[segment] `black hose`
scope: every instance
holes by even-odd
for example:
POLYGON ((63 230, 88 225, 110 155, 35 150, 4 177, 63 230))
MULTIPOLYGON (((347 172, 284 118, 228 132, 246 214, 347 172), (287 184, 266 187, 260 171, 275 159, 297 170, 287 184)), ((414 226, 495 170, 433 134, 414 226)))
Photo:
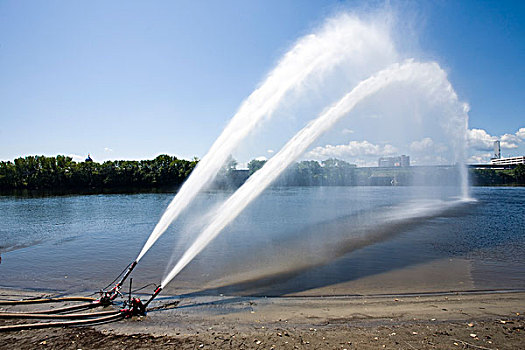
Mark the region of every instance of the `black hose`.
POLYGON ((116 278, 105 287, 101 290, 106 290, 108 288, 112 285, 119 280, 119 279, 131 266, 131 265, 135 263, 135 264, 137 263, 133 262, 129 264, 128 264, 116 278))
POLYGON ((132 290, 131 293, 136 293, 142 290, 143 290, 148 287, 153 286, 156 288, 154 289, 158 288, 158 285, 155 283, 150 283, 148 284, 143 286, 139 288, 132 290))
POLYGON ((20 300, 14 301, 0 300, 0 305, 10 305, 25 304, 48 303, 67 301, 93 301, 97 300, 95 298, 87 297, 59 297, 57 298, 52 298, 32 299, 20 300))
POLYGON ((118 314, 91 319, 83 320, 70 321, 54 322, 38 323, 28 324, 22 324, 12 325, 0 326, 0 332, 7 331, 14 331, 21 330, 42 328, 53 327, 72 326, 83 325, 87 325, 95 323, 99 323, 108 322, 114 320, 120 319, 125 317, 124 313, 119 312, 118 314))
POLYGON ((70 312, 82 310, 89 309, 97 307, 102 306, 101 304, 97 303, 85 303, 85 304, 69 306, 60 308, 43 310, 39 311, 34 311, 31 313, 38 314, 55 314, 68 313, 70 312))
POLYGON ((11 305, 28 304, 49 303, 69 301, 90 301, 87 303, 57 308, 38 311, 33 311, 30 313, 39 314, 49 314, 68 313, 76 311, 89 309, 102 306, 107 306, 106 303, 97 302, 98 299, 93 298, 89 297, 59 297, 55 298, 31 299, 24 300, 12 301, 0 300, 0 305, 11 305))
POLYGON ((13 313, 0 313, 0 318, 19 318, 42 319, 73 319, 90 318, 98 316, 102 316, 115 315, 121 313, 117 309, 112 311, 105 311, 90 313, 68 314, 62 315, 50 314, 28 313, 19 313, 21 312, 13 313))

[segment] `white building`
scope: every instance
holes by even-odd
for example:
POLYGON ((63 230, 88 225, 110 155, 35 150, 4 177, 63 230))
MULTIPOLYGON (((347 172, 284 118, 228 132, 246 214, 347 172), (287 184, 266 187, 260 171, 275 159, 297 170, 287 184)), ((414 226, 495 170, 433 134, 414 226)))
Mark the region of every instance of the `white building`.
POLYGON ((525 164, 525 156, 521 156, 517 157, 513 157, 503 158, 491 159, 491 165, 514 165, 525 164))
POLYGON ((378 166, 381 167, 409 167, 410 165, 410 157, 406 155, 400 155, 402 156, 394 157, 383 157, 379 158, 378 162, 378 166))
POLYGON ((500 141, 498 140, 496 141, 494 141, 494 153, 492 158, 490 159, 500 159, 501 157, 500 141))

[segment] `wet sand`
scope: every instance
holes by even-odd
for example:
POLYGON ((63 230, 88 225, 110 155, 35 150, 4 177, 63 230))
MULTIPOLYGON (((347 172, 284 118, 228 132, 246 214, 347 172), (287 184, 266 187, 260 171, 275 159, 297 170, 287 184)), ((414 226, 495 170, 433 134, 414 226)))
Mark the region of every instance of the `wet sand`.
MULTIPOLYGON (((259 272, 242 275, 232 275, 227 279, 210 282, 199 291, 182 294, 183 289, 175 293, 176 285, 164 291, 151 305, 154 309, 145 316, 89 327, 40 329, 0 333, 0 349, 121 349, 125 348, 164 349, 425 349, 475 348, 480 349, 525 349, 525 290, 485 290, 472 279, 473 267, 467 259, 441 259, 346 281, 341 283, 321 285, 314 288, 287 291, 289 286, 286 281, 262 279, 259 272), (254 296, 277 291, 278 296, 271 297, 254 296), (235 290, 237 293, 219 293, 224 290, 235 290)), ((54 295, 49 293, 8 289, 0 289, 0 298, 13 300, 54 295)), ((0 312, 26 311, 48 306, 0 306, 0 312)), ((0 324, 11 324, 16 321, 0 319, 0 324)))
MULTIPOLYGON (((254 270, 241 274, 233 274, 226 278, 210 282, 204 286, 204 290, 212 291, 216 294, 226 294, 230 291, 234 291, 236 295, 291 296, 347 296, 381 294, 427 293, 439 291, 467 291, 485 288, 476 284, 471 276, 473 268, 470 260, 455 258, 446 258, 383 272, 366 273, 361 277, 338 283, 315 283, 318 281, 301 281, 305 285, 310 285, 305 290, 285 279, 281 281, 278 274, 264 270, 254 270)), ((180 294, 188 290, 173 290, 174 294, 180 294)))
MULTIPOLYGON (((0 349, 121 349, 125 348, 202 349, 379 349, 458 349, 467 348, 490 349, 519 349, 525 347, 525 291, 479 291, 477 292, 383 295, 374 294, 358 296, 322 297, 301 296, 268 298, 229 296, 212 296, 162 297, 151 306, 164 306, 160 309, 149 312, 147 316, 92 327, 40 329, 0 333, 0 349), (165 306, 177 301, 177 307, 165 306)), ((0 299, 14 299, 43 296, 43 293, 11 290, 0 290, 0 299)), ((15 311, 13 307, 4 307, 0 311, 15 311)), ((0 320, 0 324, 8 324, 14 321, 0 320)))

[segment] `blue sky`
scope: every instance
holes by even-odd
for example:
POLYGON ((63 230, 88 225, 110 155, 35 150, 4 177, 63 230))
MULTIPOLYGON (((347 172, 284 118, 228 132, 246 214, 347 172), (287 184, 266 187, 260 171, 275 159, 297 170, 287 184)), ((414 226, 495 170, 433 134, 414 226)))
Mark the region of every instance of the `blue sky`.
POLYGON ((418 57, 437 61, 446 71, 461 100, 470 103, 471 159, 486 160, 492 140, 503 137, 503 155, 525 155, 525 108, 525 3, 521 1, 432 1, 413 2, 305 1, 83 1, 0 1, 0 160, 11 160, 20 156, 42 154, 92 155, 95 160, 118 159, 145 159, 166 153, 185 158, 202 157, 239 106, 296 40, 321 24, 325 18, 341 11, 368 13, 380 8, 392 8, 399 24, 398 36, 403 37, 407 52, 417 52, 418 57))

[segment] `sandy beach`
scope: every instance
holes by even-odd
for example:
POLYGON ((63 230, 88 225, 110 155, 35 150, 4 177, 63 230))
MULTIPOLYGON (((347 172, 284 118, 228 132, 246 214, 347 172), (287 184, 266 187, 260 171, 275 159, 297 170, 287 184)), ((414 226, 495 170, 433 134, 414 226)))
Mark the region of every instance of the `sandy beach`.
MULTIPOLYGON (((228 296, 161 297, 153 306, 161 308, 149 312, 146 316, 90 327, 36 329, 0 333, 0 349, 121 349, 125 348, 202 349, 353 349, 461 349, 465 348, 490 349, 519 349, 525 346, 525 317, 525 291, 477 291, 387 295, 374 294, 359 296, 319 297, 302 296, 267 298, 228 296)), ((44 293, 3 289, 0 296, 3 300, 49 296, 44 293)), ((3 306, 1 312, 24 311, 24 307, 3 306)), ((3 326, 17 321, 0 320, 3 326)))

